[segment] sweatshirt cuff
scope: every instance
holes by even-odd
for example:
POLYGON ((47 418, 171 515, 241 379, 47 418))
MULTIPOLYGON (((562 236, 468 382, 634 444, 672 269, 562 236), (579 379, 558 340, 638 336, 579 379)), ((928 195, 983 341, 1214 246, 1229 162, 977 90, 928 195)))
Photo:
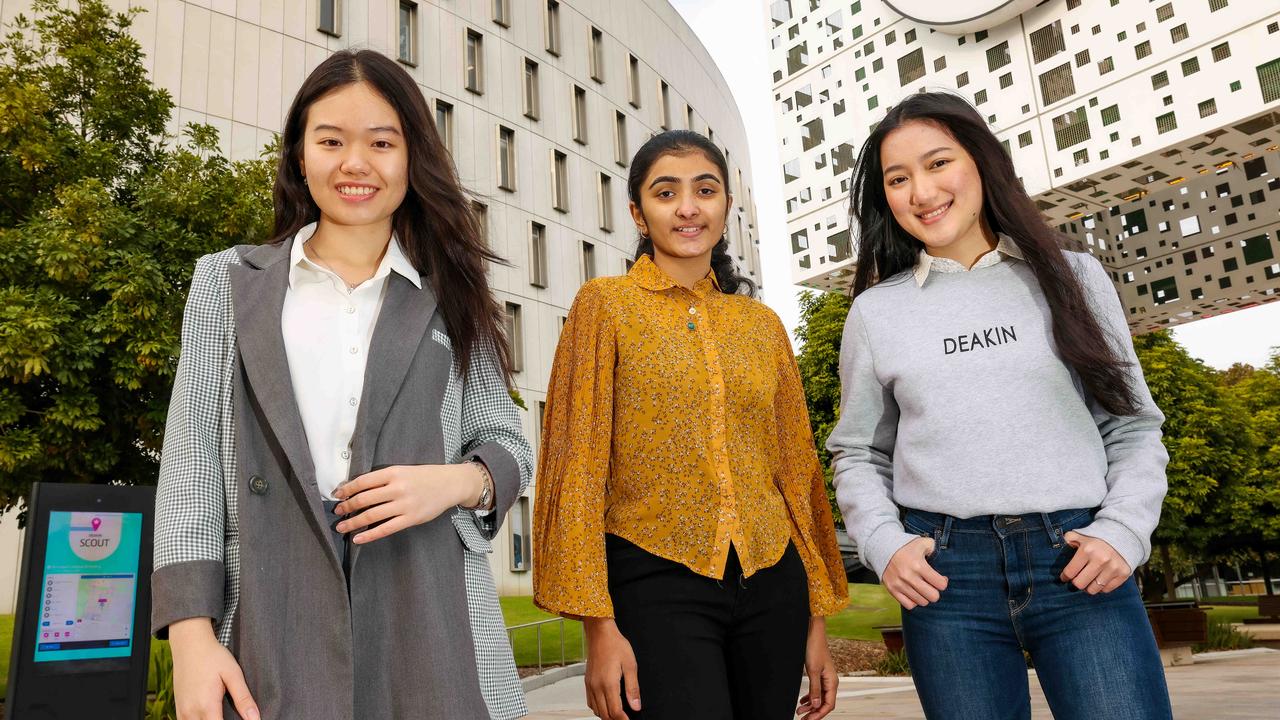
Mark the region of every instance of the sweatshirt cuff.
POLYGON ((225 571, 223 562, 215 560, 198 560, 181 562, 163 567, 152 573, 152 632, 157 639, 167 639, 167 627, 173 623, 195 617, 210 617, 216 625, 222 620, 223 612, 225 571))
POLYGON ((904 546, 919 536, 904 531, 898 522, 886 522, 874 531, 867 540, 865 548, 859 547, 860 555, 864 563, 874 571, 881 578, 887 566, 895 553, 904 546))
POLYGON ((1108 543, 1128 563, 1131 572, 1136 572, 1139 566, 1146 562, 1149 552, 1146 543, 1124 524, 1114 520, 1103 518, 1099 518, 1087 526, 1076 530, 1079 534, 1099 539, 1108 543))

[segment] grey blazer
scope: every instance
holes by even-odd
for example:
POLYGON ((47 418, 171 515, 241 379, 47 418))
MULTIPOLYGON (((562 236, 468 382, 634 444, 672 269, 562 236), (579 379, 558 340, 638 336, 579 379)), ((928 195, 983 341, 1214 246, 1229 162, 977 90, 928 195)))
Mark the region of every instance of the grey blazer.
MULTIPOLYGON (((455 463, 478 457, 495 480, 496 511, 483 518, 461 509, 352 551, 349 589, 328 527, 334 520, 324 511, 291 383, 280 324, 289 268, 290 241, 278 245, 242 246, 201 258, 196 265, 183 322, 182 345, 164 440, 157 498, 152 628, 162 638, 169 624, 190 617, 212 617, 217 637, 237 657, 264 718, 515 718, 527 713, 486 556, 502 518, 530 481, 533 458, 492 349, 479 348, 467 376, 462 378, 428 282, 421 289, 392 272, 370 348, 350 463, 353 477, 382 465, 455 463)), ((227 702, 226 717, 238 717, 227 702)))

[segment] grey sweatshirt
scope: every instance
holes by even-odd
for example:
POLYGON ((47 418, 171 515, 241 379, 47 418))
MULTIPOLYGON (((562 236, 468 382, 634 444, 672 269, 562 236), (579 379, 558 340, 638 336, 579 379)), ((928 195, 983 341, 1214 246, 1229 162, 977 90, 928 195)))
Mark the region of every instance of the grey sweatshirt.
POLYGON ((1078 532, 1107 541, 1135 570, 1150 555, 1150 535, 1156 527, 1165 493, 1167 454, 1160 440, 1163 417, 1147 390, 1115 288, 1099 262, 1089 254, 1066 252, 1105 331, 1126 361, 1140 407, 1135 416, 1114 416, 1085 394, 1081 380, 1056 353, 1048 305, 1028 264, 1008 256, 963 273, 929 273, 920 285, 908 270, 862 293, 854 302, 845 325, 840 358, 842 389, 841 416, 826 445, 833 455, 836 497, 865 564, 881 576, 895 552, 917 536, 905 532, 899 517, 899 505, 963 518, 992 514, 1015 514, 1101 507, 1095 521, 1078 532))

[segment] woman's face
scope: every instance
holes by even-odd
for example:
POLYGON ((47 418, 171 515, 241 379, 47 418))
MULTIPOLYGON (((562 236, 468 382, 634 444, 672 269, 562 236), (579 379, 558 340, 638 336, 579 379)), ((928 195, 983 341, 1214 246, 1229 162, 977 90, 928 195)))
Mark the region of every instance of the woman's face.
POLYGON ((384 224, 389 228, 392 216, 407 192, 408 153, 399 118, 393 107, 366 83, 360 82, 342 87, 315 101, 307 111, 301 167, 311 195, 319 208, 322 222, 351 227, 384 224))
POLYGON ((640 189, 640 205, 631 204, 631 212, 638 230, 652 239, 655 253, 674 258, 689 259, 709 254, 723 235, 730 199, 718 167, 701 151, 693 150, 677 154, 664 154, 655 161, 640 189))
POLYGON ((991 237, 982 220, 984 198, 979 170, 973 159, 947 130, 931 122, 911 120, 890 132, 881 143, 880 152, 884 189, 891 212, 901 227, 924 244, 931 254, 943 256, 963 256, 979 246, 987 246, 991 237))

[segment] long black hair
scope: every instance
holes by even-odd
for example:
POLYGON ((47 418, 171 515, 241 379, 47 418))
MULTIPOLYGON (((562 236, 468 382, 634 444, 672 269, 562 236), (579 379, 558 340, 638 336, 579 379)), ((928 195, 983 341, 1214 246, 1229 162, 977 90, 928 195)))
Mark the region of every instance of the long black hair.
MULTIPOLYGON (((687 130, 671 130, 653 136, 638 150, 631 163, 627 187, 630 201, 643 211, 641 203, 641 188, 653 165, 660 158, 667 155, 683 155, 694 152, 700 152, 717 167, 731 205, 732 194, 729 185, 729 172, 726 158, 716 145, 706 137, 696 132, 687 130)), ((721 291, 728 294, 742 293, 755 298, 757 287, 753 281, 740 274, 730 254, 727 236, 722 236, 712 250, 711 266, 721 291)), ((642 233, 638 240, 637 249, 634 257, 638 260, 643 254, 653 258, 653 240, 642 233)))
POLYGON ((459 181, 452 159, 440 138, 422 92, 405 70, 396 62, 372 50, 342 50, 328 57, 308 76, 295 97, 285 120, 274 192, 275 223, 271 243, 283 242, 294 236, 302 227, 319 219, 319 210, 304 182, 301 167, 305 129, 309 107, 319 99, 352 83, 365 82, 389 104, 399 116, 408 155, 407 193, 392 217, 393 228, 411 264, 428 278, 447 329, 457 351, 461 373, 466 374, 478 343, 494 349, 506 380, 510 382, 510 352, 503 328, 503 314, 490 288, 486 272, 485 261, 505 262, 490 250, 468 194, 459 181))
POLYGON ((1132 416, 1137 410, 1137 401, 1125 371, 1128 364, 1108 339, 1089 304, 1082 283, 1063 253, 1064 238, 1044 222, 1040 213, 1022 187, 1011 160, 978 112, 962 98, 948 93, 917 93, 908 97, 888 111, 861 148, 851 194, 850 217, 858 226, 858 248, 853 293, 854 297, 876 284, 914 266, 923 244, 900 226, 887 205, 880 148, 888 134, 911 121, 928 122, 949 133, 972 158, 979 171, 983 196, 983 221, 992 231, 1008 235, 1017 246, 1035 276, 1051 311, 1053 335, 1060 356, 1080 377, 1087 392, 1111 414, 1132 416))

